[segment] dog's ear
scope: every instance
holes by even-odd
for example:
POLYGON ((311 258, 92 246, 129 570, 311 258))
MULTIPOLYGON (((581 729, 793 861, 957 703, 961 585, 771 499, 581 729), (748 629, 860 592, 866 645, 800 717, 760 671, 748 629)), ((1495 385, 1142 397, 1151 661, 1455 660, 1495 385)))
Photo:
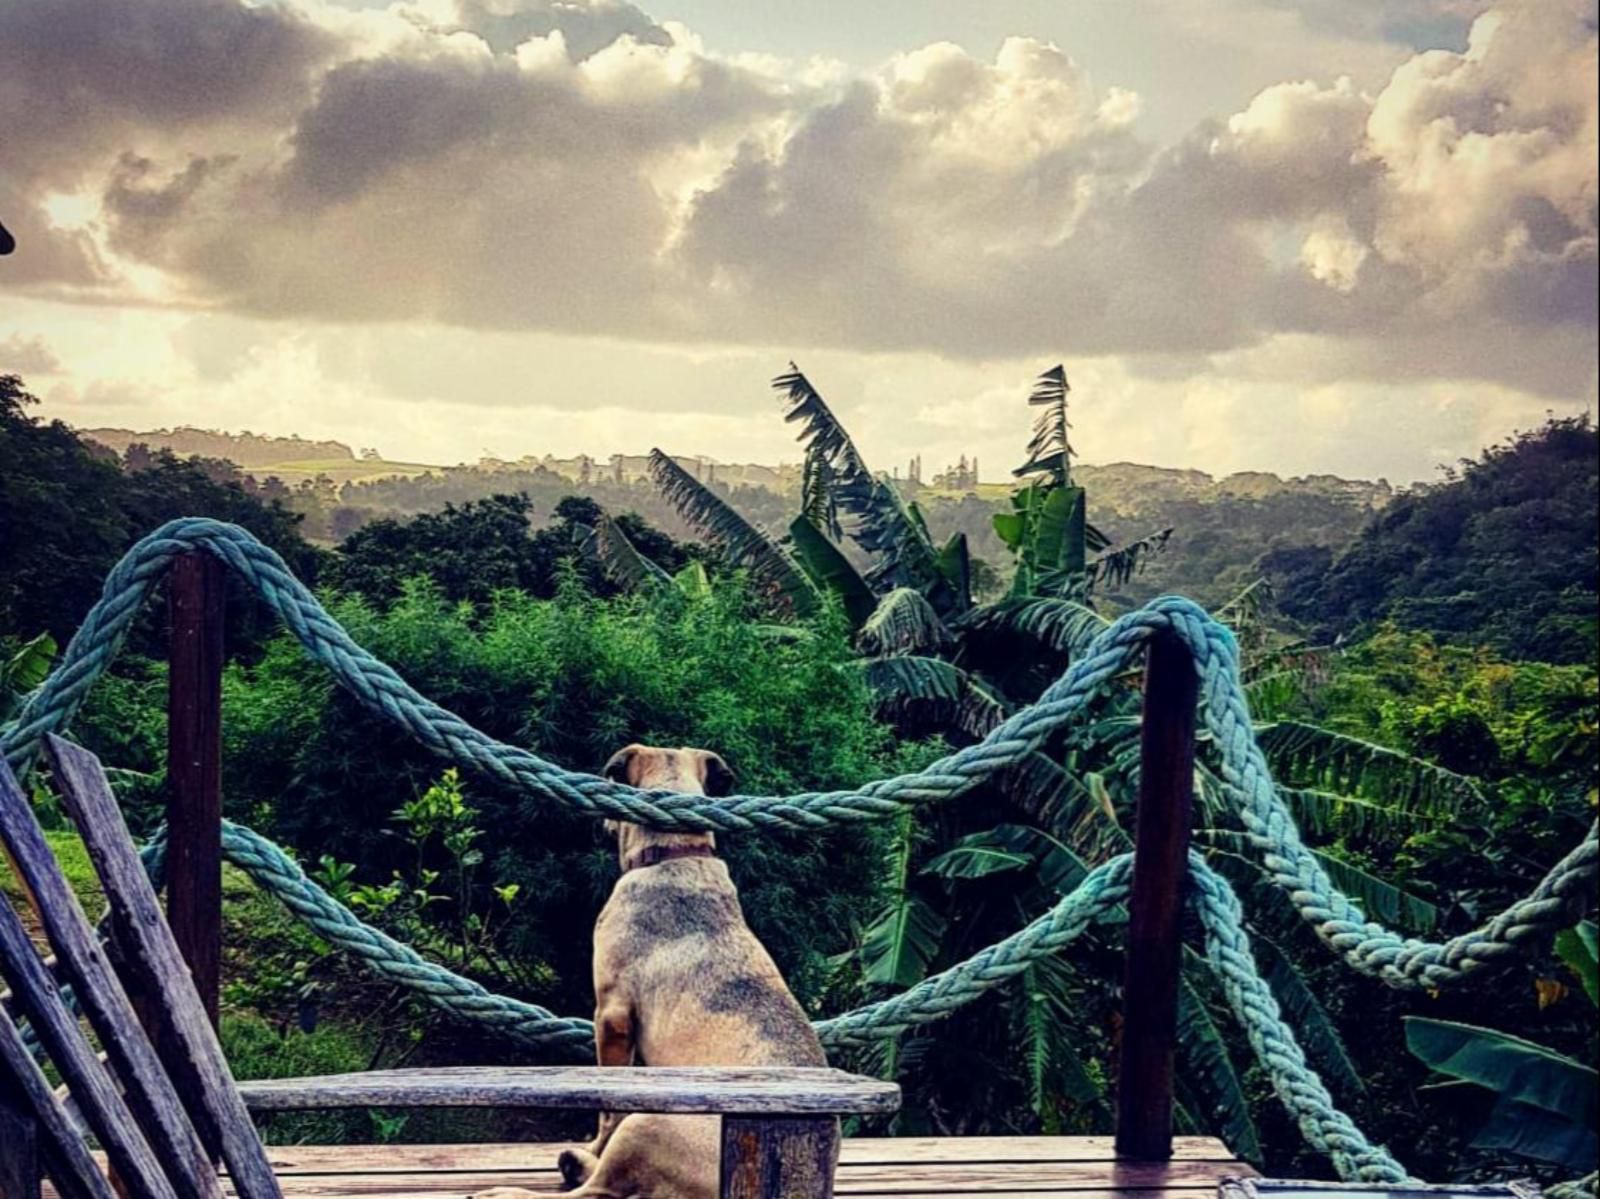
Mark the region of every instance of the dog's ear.
POLYGON ((705 750, 701 759, 702 788, 705 794, 711 797, 723 797, 732 794, 736 779, 735 774, 720 755, 705 750))
POLYGON ((603 776, 609 780, 626 784, 630 783, 629 772, 631 762, 641 747, 635 743, 618 750, 607 762, 602 771, 603 776))

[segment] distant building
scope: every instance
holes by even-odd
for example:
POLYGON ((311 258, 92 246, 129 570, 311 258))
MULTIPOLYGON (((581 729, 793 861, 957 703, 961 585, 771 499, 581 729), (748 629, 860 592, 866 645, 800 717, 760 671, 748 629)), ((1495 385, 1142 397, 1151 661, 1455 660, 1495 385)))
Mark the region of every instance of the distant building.
MULTIPOLYGON (((956 464, 933 477, 932 486, 938 489, 957 491, 972 491, 978 487, 978 460, 975 455, 970 462, 964 453, 956 464)), ((920 457, 912 460, 917 464, 920 478, 920 457)))

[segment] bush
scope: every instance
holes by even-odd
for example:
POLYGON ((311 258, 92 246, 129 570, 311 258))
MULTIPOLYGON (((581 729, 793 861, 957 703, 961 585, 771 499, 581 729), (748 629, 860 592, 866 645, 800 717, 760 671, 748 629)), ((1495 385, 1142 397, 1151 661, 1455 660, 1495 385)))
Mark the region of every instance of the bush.
MULTIPOLYGON (((931 758, 933 747, 901 747, 877 721, 842 622, 829 618, 805 627, 760 625, 739 585, 723 584, 706 597, 593 598, 570 573, 553 601, 502 591, 487 608, 447 601, 433 583, 414 579, 385 611, 351 598, 333 606, 357 640, 401 671, 420 691, 492 735, 575 769, 597 770, 613 750, 630 741, 711 747, 729 760, 747 793, 845 787, 931 758)), ((279 637, 253 665, 232 665, 225 679, 225 794, 231 815, 326 865, 341 886, 361 893, 371 911, 412 921, 418 904, 378 895, 401 872, 406 890, 427 889, 420 916, 435 929, 434 951, 448 956, 456 928, 486 917, 497 926, 483 952, 461 952, 464 965, 494 987, 518 991, 563 1012, 586 1012, 590 1004, 590 930, 615 876, 614 854, 597 822, 516 793, 469 771, 460 775, 461 820, 480 835, 469 840, 484 857, 466 880, 443 836, 416 837, 396 812, 437 785, 446 766, 387 721, 364 710, 286 637, 279 637)), ((878 893, 879 829, 839 830, 819 834, 730 837, 723 846, 749 918, 804 1003, 816 1008, 830 991, 829 955, 847 947, 878 893)))

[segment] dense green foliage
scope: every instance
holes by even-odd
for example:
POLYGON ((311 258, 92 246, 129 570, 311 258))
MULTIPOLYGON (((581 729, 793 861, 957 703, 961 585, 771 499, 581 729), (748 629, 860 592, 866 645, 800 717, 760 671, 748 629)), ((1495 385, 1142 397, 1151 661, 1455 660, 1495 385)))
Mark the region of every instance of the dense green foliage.
MULTIPOLYGON (((552 601, 505 590, 483 610, 448 600, 429 578, 412 580, 386 609, 357 596, 338 601, 333 611, 362 644, 403 668, 412 684, 482 729, 575 768, 595 769, 627 742, 716 746, 752 790, 836 787, 894 769, 929 750, 898 747, 878 723, 841 626, 824 619, 798 637, 773 638, 753 619, 738 587, 729 583, 696 600, 675 591, 651 598, 597 599, 570 570, 552 601)), ((225 681, 225 792, 230 814, 308 855, 358 864, 341 882, 384 887, 400 869, 416 887, 420 868, 443 870, 453 863, 443 837, 417 847, 395 813, 430 790, 444 767, 434 758, 334 687, 287 636, 279 636, 255 662, 231 666, 225 681)), ((485 860, 469 881, 451 874, 427 914, 452 928, 466 910, 491 914, 497 928, 490 955, 467 965, 486 970, 491 981, 567 1012, 590 1006, 587 931, 614 877, 613 855, 594 824, 551 805, 529 803, 473 777, 463 787, 485 860), (509 907, 493 890, 509 884, 519 889, 509 907)), ((815 1000, 828 989, 824 956, 850 943, 852 926, 876 894, 876 833, 869 831, 741 839, 724 847, 745 895, 747 913, 804 997, 815 1000)), ((87 743, 121 766, 158 771, 160 714, 155 671, 148 682, 124 677, 97 691, 78 726, 87 743)), ((147 829, 157 813, 134 800, 135 815, 147 829)))
MULTIPOLYGON (((277 502, 265 502, 248 491, 244 477, 230 463, 176 458, 169 453, 150 454, 132 446, 126 462, 82 440, 60 421, 41 422, 26 411, 34 401, 17 375, 0 376, 0 610, 0 639, 26 640, 47 631, 64 644, 97 597, 106 575, 132 543, 170 518, 203 515, 240 524, 282 554, 301 577, 314 581, 320 555, 299 536, 299 518, 277 502)), ((229 629, 236 639, 251 637, 261 627, 250 605, 233 604, 229 629)))
MULTIPOLYGON (((288 555, 359 641, 479 728, 574 768, 592 769, 630 739, 716 748, 751 792, 844 786, 917 765, 1032 700, 1116 610, 1157 590, 1190 590, 1240 632, 1253 711, 1287 802, 1340 885, 1383 921, 1434 937, 1462 931, 1527 891, 1593 819, 1600 727, 1594 644, 1594 431, 1561 421, 1488 454, 1442 485, 1394 501, 1344 553, 1376 495, 1337 483, 1163 492, 1130 468, 1080 468, 1067 447, 1065 371, 1041 379, 1039 420, 1016 501, 934 494, 875 476, 804 375, 779 379, 809 449, 803 490, 731 489, 658 466, 667 490, 598 479, 581 498, 552 471, 464 472, 344 488, 426 507, 408 520, 375 503, 331 553, 307 546, 284 499, 321 520, 353 510, 244 480, 225 463, 180 461, 130 444, 119 462, 25 413, 21 381, 6 379, 0 415, 0 528, 0 586, 0 720, 13 713, 55 648, 82 615, 118 552, 164 518, 201 512, 240 522, 288 555), (1304 625, 1275 612, 1257 562, 1304 625), (709 547, 676 539, 704 526, 709 547)), ((229 815, 292 847, 321 882, 365 918, 489 986, 574 1014, 590 1007, 589 930, 616 871, 597 826, 452 770, 361 708, 239 599, 225 683, 225 792, 229 815)), ((1087 720, 1002 781, 890 825, 817 835, 736 837, 724 845, 749 918, 810 1010, 830 1013, 902 988, 1013 932, 1073 887, 1087 867, 1127 848, 1137 778, 1138 686, 1128 677, 1097 700, 1087 720)), ((1596 1057, 1591 969, 1568 941, 1456 994, 1410 997, 1352 974, 1261 879, 1201 750, 1197 842, 1241 891, 1262 970, 1340 1103, 1424 1177, 1476 1176, 1530 1168, 1494 1121, 1492 1084, 1434 1092, 1426 1060, 1408 1055, 1405 1018, 1485 1024, 1583 1064, 1596 1057)), ((1119 1027, 1122 930, 1112 926, 951 1017, 858 1058, 906 1087, 898 1132, 1106 1131, 1119 1027)), ((225 1038, 240 1073, 506 1060, 507 1048, 372 980, 230 874, 225 1038)), ((1272 1097, 1191 941, 1180 1016, 1180 1120, 1287 1174, 1323 1174, 1272 1097)), ((109 763, 135 829, 150 832, 163 808, 165 676, 156 612, 90 698, 75 731, 109 763)), ((381 1113, 284 1119, 274 1136, 472 1138, 484 1129, 381 1113)), ((493 1135, 572 1135, 578 1128, 497 1126, 493 1135)))
POLYGON ((1591 662, 1596 654, 1595 623, 1600 591, 1595 514, 1600 503, 1600 435, 1586 417, 1552 420, 1539 431, 1519 435, 1446 473, 1443 483, 1399 496, 1337 559, 1285 552, 1263 564, 1284 576, 1284 611, 1329 633, 1352 634, 1368 622, 1387 617, 1407 627, 1425 629, 1465 644, 1488 644, 1509 657, 1561 662, 1591 662))

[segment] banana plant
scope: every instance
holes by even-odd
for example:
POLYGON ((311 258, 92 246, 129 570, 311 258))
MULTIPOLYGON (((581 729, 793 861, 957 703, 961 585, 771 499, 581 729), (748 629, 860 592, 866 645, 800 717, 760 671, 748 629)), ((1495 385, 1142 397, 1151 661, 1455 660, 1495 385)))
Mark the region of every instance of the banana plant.
POLYGON ((1594 1067, 1540 1045, 1496 1030, 1439 1019, 1412 1016, 1405 1019, 1408 1050, 1445 1081, 1424 1089, 1453 1091, 1462 1086, 1479 1088, 1495 1096, 1489 1113, 1470 1143, 1479 1150, 1542 1162, 1580 1176, 1595 1170, 1597 1159, 1597 1119, 1600 1115, 1600 1077, 1594 1067))

